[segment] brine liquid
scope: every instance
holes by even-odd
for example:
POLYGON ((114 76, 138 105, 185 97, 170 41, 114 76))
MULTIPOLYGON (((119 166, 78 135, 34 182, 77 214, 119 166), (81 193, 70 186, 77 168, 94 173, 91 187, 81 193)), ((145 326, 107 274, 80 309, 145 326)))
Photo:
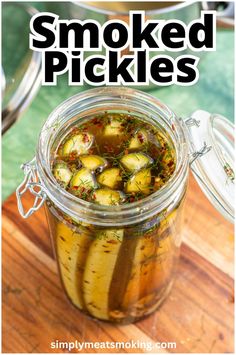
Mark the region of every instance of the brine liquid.
POLYGON ((171 139, 160 130, 136 117, 122 114, 105 114, 90 119, 85 123, 81 125, 75 126, 71 129, 60 143, 53 157, 53 164, 52 168, 55 176, 59 183, 63 185, 68 192, 88 201, 105 205, 112 204, 130 203, 143 198, 158 190, 166 183, 173 173, 175 168, 175 151, 171 139), (112 195, 113 201, 104 198, 108 189, 112 195), (115 197, 118 196, 117 191, 120 191, 120 199, 115 197), (102 197, 97 199, 97 194, 102 197))
MULTIPOLYGON (((128 323, 136 320, 152 312, 164 299, 170 288, 178 256, 180 240, 179 226, 181 206, 177 207, 169 213, 165 211, 140 224, 119 228, 106 228, 85 224, 66 215, 48 201, 47 211, 51 232, 54 242, 62 282, 69 298, 74 305, 95 318, 116 322, 128 323)), ((135 117, 119 114, 104 114, 90 119, 81 126, 74 126, 62 139, 53 155, 52 170, 58 182, 69 192, 90 202, 108 205, 128 203, 141 199, 161 188, 169 179, 175 168, 175 152, 170 138, 157 129, 135 117)))

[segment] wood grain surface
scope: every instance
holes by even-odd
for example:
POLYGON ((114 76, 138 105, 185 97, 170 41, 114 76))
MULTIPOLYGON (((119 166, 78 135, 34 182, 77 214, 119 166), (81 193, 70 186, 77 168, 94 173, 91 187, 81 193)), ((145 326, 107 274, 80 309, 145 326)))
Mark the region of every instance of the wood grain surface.
MULTIPOLYGON (((209 353, 233 353, 234 331, 233 310, 234 306, 233 285, 233 245, 234 241, 233 228, 210 204, 191 177, 185 209, 185 220, 180 260, 174 285, 170 295, 161 308, 147 318, 132 325, 118 326, 94 320, 84 315, 68 302, 60 284, 50 242, 45 216, 43 208, 25 221, 19 216, 14 195, 10 196, 3 206, 3 217, 2 221, 3 237, 2 244, 3 274, 3 331, 2 352, 7 353, 18 353, 67 352, 62 349, 51 349, 50 344, 54 341, 104 342, 109 341, 144 341, 153 345, 157 342, 176 342, 176 349, 109 349, 86 349, 82 352, 123 352, 138 353, 142 352, 209 353)), ((32 204, 31 196, 27 196, 25 202, 26 207, 32 204)))

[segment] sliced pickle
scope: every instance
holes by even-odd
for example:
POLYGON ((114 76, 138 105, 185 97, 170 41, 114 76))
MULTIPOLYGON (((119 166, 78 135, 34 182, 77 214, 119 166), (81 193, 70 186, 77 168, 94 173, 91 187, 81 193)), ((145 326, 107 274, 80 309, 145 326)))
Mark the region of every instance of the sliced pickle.
POLYGON ((125 186, 125 192, 128 193, 137 193, 139 192, 145 194, 149 194, 151 190, 151 184, 152 180, 151 169, 144 169, 139 171, 130 178, 130 180, 128 180, 125 186))
POLYGON ((97 155, 82 155, 84 156, 80 156, 79 158, 83 166, 88 169, 93 171, 99 168, 104 168, 107 164, 107 160, 104 158, 97 155))
POLYGON ((174 229, 175 225, 175 221, 177 217, 178 209, 174 208, 167 216, 166 213, 163 213, 163 217, 160 222, 159 230, 159 234, 161 233, 162 235, 165 231, 169 230, 173 230, 173 232, 177 232, 174 229))
POLYGON ((98 232, 97 238, 91 245, 86 261, 83 282, 83 294, 86 307, 90 314, 100 319, 109 319, 109 292, 115 266, 120 248, 123 238, 124 230, 106 230, 98 232))
POLYGON ((75 173, 70 182, 70 187, 75 189, 75 188, 79 190, 81 188, 89 189, 93 189, 97 187, 97 184, 95 178, 93 174, 89 169, 85 168, 81 168, 77 173, 75 173))
POLYGON ((115 119, 111 119, 110 123, 107 124, 104 129, 104 136, 117 136, 121 134, 124 130, 124 127, 122 121, 115 119))
POLYGON ((65 162, 61 162, 56 164, 53 170, 54 177, 60 182, 61 182, 66 186, 68 185, 71 179, 73 174, 72 173, 65 162))
POLYGON ((116 191, 106 188, 102 189, 97 189, 93 194, 93 198, 94 202, 95 202, 102 205, 118 205, 122 202, 123 198, 123 194, 119 191, 116 191))
POLYGON ((146 238, 144 237, 138 242, 133 260, 133 264, 129 282, 127 286, 123 301, 123 307, 126 308, 132 309, 133 316, 135 311, 139 311, 141 306, 140 301, 143 300, 144 302, 147 296, 160 289, 166 284, 168 284, 172 271, 173 263, 173 248, 170 235, 158 241, 157 231, 155 234, 146 238))
POLYGON ((146 145, 148 141, 148 133, 143 129, 139 129, 131 139, 129 144, 128 149, 132 150, 137 149, 142 149, 144 145, 146 145))
POLYGON ((92 134, 85 132, 84 133, 80 133, 78 134, 73 136, 65 142, 61 150, 62 155, 65 156, 70 154, 74 152, 77 154, 86 154, 93 142, 94 138, 92 134))
POLYGON ((116 189, 120 187, 122 181, 121 172, 119 168, 111 168, 104 170, 97 178, 97 182, 102 185, 108 187, 112 189, 116 189))
POLYGON ((120 161, 121 161, 122 165, 130 172, 137 171, 152 164, 153 163, 153 159, 145 154, 140 152, 141 153, 131 153, 123 156, 120 161))
POLYGON ((56 245, 58 257, 59 266, 63 283, 67 293, 69 297, 74 304, 81 309, 83 308, 82 285, 84 266, 91 239, 86 233, 76 233, 63 223, 59 222, 57 226, 56 234, 57 232, 56 241, 57 245, 56 245))

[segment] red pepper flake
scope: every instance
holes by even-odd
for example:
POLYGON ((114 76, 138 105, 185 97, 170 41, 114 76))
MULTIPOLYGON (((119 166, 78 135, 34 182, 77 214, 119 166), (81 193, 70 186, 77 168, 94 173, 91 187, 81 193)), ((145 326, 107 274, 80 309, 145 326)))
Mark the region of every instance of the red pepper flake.
POLYGON ((130 196, 129 198, 129 202, 134 202, 135 200, 135 196, 130 196))
POLYGON ((69 161, 74 161, 75 160, 77 155, 76 152, 71 152, 69 156, 69 161))
POLYGON ((91 200, 96 200, 96 195, 94 194, 91 196, 91 200))
POLYGON ((110 153, 114 153, 114 148, 111 146, 107 144, 105 144, 104 147, 105 150, 110 153))
POLYGON ((88 134, 85 133, 83 136, 83 142, 85 143, 89 142, 89 138, 88 134))
POLYGON ((97 117, 95 117, 92 121, 92 122, 94 125, 101 124, 100 119, 97 117))
POLYGON ((108 240, 107 243, 113 244, 117 244, 117 241, 113 240, 108 240))
POLYGON ((138 135, 137 136, 141 144, 142 143, 144 142, 144 137, 142 133, 138 133, 138 135))
POLYGON ((125 149, 124 154, 126 155, 130 154, 129 153, 128 149, 125 149))
POLYGON ((103 128, 104 127, 103 123, 100 123, 96 124, 97 128, 103 128))
POLYGON ((78 127, 73 127, 75 128, 72 128, 71 132, 76 133, 79 131, 78 127))
POLYGON ((171 126, 173 131, 175 131, 175 124, 174 126, 173 122, 171 126))

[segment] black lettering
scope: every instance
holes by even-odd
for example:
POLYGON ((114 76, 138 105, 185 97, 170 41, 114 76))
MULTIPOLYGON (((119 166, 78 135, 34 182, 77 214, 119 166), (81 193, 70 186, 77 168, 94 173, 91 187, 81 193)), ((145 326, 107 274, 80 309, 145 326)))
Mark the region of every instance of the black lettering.
POLYGON ((73 58, 72 56, 71 63, 71 79, 72 83, 80 83, 81 79, 80 71, 81 61, 80 57, 79 57, 81 53, 79 52, 72 52, 73 58))
POLYGON ((142 15, 140 14, 133 14, 133 48, 142 48, 142 41, 146 42, 149 48, 159 48, 158 44, 153 36, 153 32, 156 28, 158 25, 158 20, 157 23, 151 23, 147 24, 142 30, 142 15))
POLYGON ((54 83, 54 73, 58 74, 62 72, 66 69, 67 65, 67 58, 66 54, 58 51, 48 51, 46 52, 45 53, 45 82, 48 83, 54 83), (54 62, 58 61, 57 62, 57 63, 54 62))
POLYGON ((166 58, 159 57, 154 60, 153 61, 150 68, 150 72, 152 77, 156 82, 161 83, 171 83, 173 75, 174 68, 173 64, 171 60, 167 58, 166 58), (165 75, 160 75, 163 74, 165 75))
POLYGON ((104 35, 104 41, 107 45, 109 47, 115 49, 123 47, 127 43, 128 37, 128 33, 126 27, 120 23, 110 23, 105 27, 103 37, 104 35), (118 38, 115 40, 113 39, 114 31, 118 32, 118 38))
POLYGON ((33 23, 33 27, 34 31, 45 38, 45 39, 40 40, 35 38, 34 39, 35 35, 33 35, 33 39, 32 44, 34 48, 43 49, 49 48, 50 47, 54 44, 55 40, 55 36, 53 31, 48 28, 47 28, 43 25, 46 23, 53 25, 54 21, 55 21, 55 17, 50 15, 42 15, 35 18, 34 17, 33 23))
MULTIPOLYGON (((86 31, 88 32, 89 36, 89 47, 92 48, 98 48, 99 46, 99 31, 98 26, 94 23, 87 23, 83 24, 79 23, 70 23, 68 24, 64 23, 60 23, 59 36, 59 46, 62 48, 68 48, 69 46, 69 34, 72 30, 73 38, 73 42, 74 48, 79 49, 83 49, 84 47, 84 42, 85 44, 84 38, 86 31)), ((88 47, 88 45, 86 42, 86 47, 88 47)))
POLYGON ((194 23, 190 28, 189 31, 189 40, 192 46, 196 49, 206 48, 213 48, 213 15, 211 14, 204 14, 204 18, 203 23, 199 22, 194 23))
POLYGON ((182 48, 184 45, 185 31, 184 27, 181 24, 174 22, 170 23, 167 23, 163 28, 161 34, 161 39, 163 43, 165 46, 170 48, 177 49, 182 48))
POLYGON ((105 59, 101 58, 92 58, 88 60, 85 66, 85 75, 88 80, 93 83, 100 83, 104 82, 105 78, 104 74, 98 74, 97 70, 95 73, 95 70, 96 66, 100 66, 103 67, 104 65, 105 59))
POLYGON ((196 78, 196 71, 194 67, 195 63, 196 63, 196 59, 192 58, 180 58, 177 63, 178 72, 179 71, 183 74, 178 74, 177 77, 177 81, 180 83, 188 83, 193 82, 196 78))
POLYGON ((128 70, 129 65, 133 62, 133 58, 121 57, 121 61, 119 65, 118 62, 118 54, 119 53, 110 51, 109 54, 109 64, 110 62, 109 69, 109 82, 113 83, 117 83, 118 82, 118 78, 120 75, 123 79, 125 83, 133 83, 134 81, 128 70))
POLYGON ((138 79, 136 80, 140 83, 145 83, 146 81, 146 51, 138 51, 137 54, 137 73, 138 79))

